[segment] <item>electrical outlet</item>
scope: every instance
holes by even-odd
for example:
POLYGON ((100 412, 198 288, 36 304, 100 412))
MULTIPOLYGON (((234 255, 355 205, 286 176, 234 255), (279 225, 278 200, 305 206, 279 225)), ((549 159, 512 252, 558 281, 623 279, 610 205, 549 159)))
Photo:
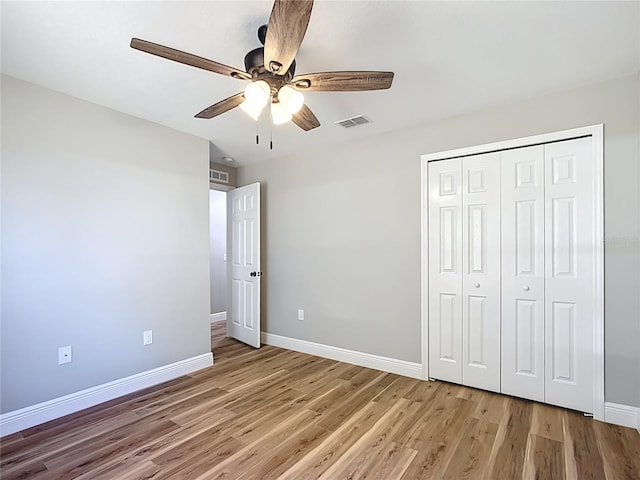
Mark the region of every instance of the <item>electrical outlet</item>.
POLYGON ((303 321, 304 319, 304 310, 302 309, 298 309, 298 319, 299 321, 303 321))
POLYGON ((153 335, 152 330, 148 330, 143 332, 143 345, 149 345, 153 343, 153 335))
POLYGON ((62 347, 59 347, 58 352, 58 365, 60 365, 73 362, 72 361, 72 347, 70 346, 66 346, 62 347))

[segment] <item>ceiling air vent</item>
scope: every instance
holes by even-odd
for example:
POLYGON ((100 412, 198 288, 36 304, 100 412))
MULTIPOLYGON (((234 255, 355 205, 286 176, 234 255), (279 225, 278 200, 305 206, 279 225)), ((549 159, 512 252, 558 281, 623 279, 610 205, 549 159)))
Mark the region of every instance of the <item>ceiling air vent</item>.
POLYGON ((369 123, 371 123, 371 120, 363 115, 358 116, 347 119, 335 122, 336 124, 341 126, 345 128, 350 128, 369 123))

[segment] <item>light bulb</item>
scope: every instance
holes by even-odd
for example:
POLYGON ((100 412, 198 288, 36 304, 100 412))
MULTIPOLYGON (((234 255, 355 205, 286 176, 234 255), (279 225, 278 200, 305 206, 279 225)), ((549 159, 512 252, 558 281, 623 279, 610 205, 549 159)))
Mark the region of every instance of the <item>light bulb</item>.
POLYGON ((264 80, 259 80, 254 82, 249 83, 245 88, 244 92, 245 100, 249 103, 258 108, 264 107, 269 99, 271 94, 271 90, 269 86, 264 80))
POLYGON ((278 95, 279 102, 284 105, 286 109, 290 114, 294 114, 298 112, 302 107, 304 102, 304 97, 302 93, 286 85, 279 90, 278 95))
POLYGON ((274 125, 280 125, 286 123, 292 119, 292 114, 288 112, 284 105, 281 103, 272 103, 271 108, 272 120, 274 125))
POLYGON ((246 113, 252 118, 256 121, 258 120, 262 111, 263 107, 261 106, 257 106, 246 99, 238 106, 246 113))

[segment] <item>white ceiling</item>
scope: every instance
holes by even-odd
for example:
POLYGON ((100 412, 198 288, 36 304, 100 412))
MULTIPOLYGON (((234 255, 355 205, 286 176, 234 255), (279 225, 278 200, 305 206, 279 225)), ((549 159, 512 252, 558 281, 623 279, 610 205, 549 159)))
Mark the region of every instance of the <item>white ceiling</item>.
POLYGON ((238 108, 208 121, 193 116, 205 107, 244 89, 244 82, 162 59, 129 48, 132 36, 186 51, 244 70, 243 56, 258 45, 257 28, 268 20, 273 1, 211 1, 15 2, 1 1, 2 73, 211 140, 215 147, 215 157, 229 156, 244 164, 378 134, 495 105, 607 80, 640 71, 640 2, 526 2, 328 1, 316 0, 307 33, 297 57, 297 73, 342 70, 387 70, 396 72, 390 91, 337 93, 307 92, 305 100, 323 125, 307 133, 290 124, 274 128, 274 151, 268 151, 269 124, 260 123, 262 143, 255 145, 256 124, 238 108), (360 114, 370 117, 375 123, 345 130, 333 122, 360 114))

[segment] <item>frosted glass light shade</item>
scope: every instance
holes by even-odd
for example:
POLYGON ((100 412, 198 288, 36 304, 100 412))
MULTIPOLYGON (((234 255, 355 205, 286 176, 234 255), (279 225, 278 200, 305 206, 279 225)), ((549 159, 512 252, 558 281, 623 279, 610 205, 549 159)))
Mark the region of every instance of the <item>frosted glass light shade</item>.
POLYGON ((258 120, 262 111, 264 107, 262 106, 257 106, 246 99, 239 105, 239 108, 249 115, 253 119, 256 121, 258 120))
POLYGON ((298 112, 302 107, 304 102, 304 97, 302 93, 290 87, 285 85, 279 90, 278 95, 279 102, 284 105, 286 109, 290 114, 294 114, 298 112))
POLYGON ((272 121, 274 125, 280 125, 286 123, 292 119, 292 115, 286 108, 282 103, 271 103, 271 109, 272 121))
POLYGON ((254 82, 249 83, 245 88, 244 93, 245 101, 257 108, 261 108, 265 106, 270 97, 271 93, 270 87, 264 80, 259 80, 254 82))

